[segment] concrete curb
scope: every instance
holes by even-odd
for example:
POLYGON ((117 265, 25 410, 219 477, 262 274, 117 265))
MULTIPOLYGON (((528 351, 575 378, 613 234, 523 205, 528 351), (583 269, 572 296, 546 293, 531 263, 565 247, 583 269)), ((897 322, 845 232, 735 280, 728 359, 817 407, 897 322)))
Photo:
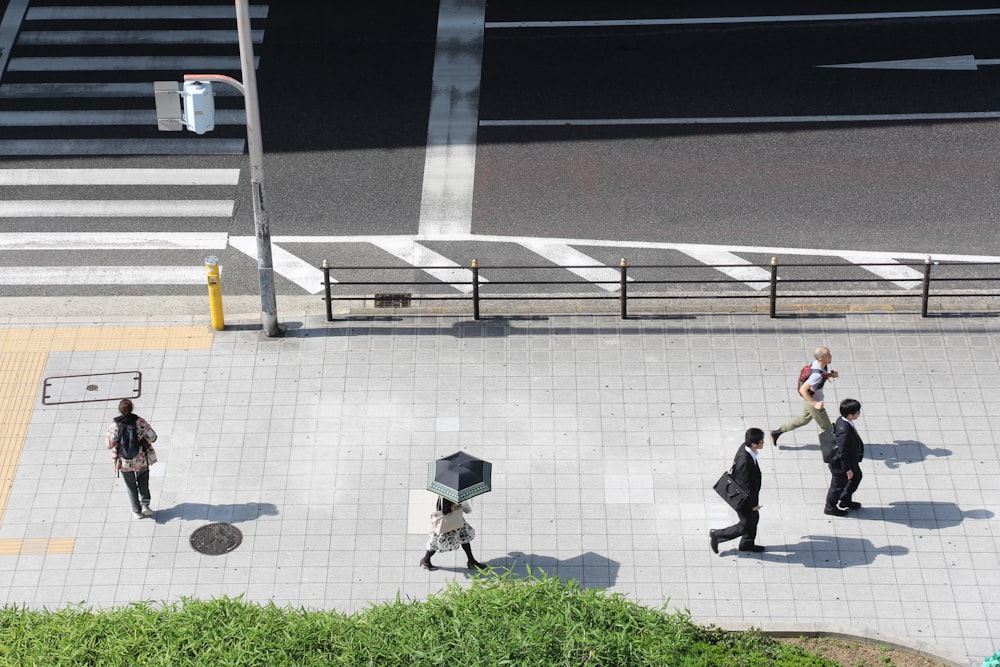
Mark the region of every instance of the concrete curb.
POLYGON ((777 638, 831 638, 848 640, 868 645, 883 646, 930 658, 954 667, 978 667, 979 663, 969 658, 944 651, 931 644, 868 629, 817 622, 813 623, 784 623, 780 622, 756 623, 731 622, 714 625, 725 630, 736 631, 744 631, 756 628, 768 635, 777 638))
MULTIPOLYGON (((0 323, 105 322, 210 322, 208 298, 200 296, 32 297, 0 297, 0 323)), ((919 316, 920 299, 899 297, 898 292, 858 293, 848 296, 818 292, 814 294, 803 293, 800 299, 785 299, 778 302, 776 312, 781 318, 799 315, 863 313, 881 312, 919 316)), ((553 300, 552 295, 537 295, 537 300, 517 300, 494 297, 481 303, 481 318, 515 315, 556 315, 579 314, 620 316, 620 302, 614 298, 595 299, 578 294, 564 294, 553 300)), ((706 295, 697 298, 629 302, 628 311, 629 318, 685 316, 701 314, 757 314, 768 317, 767 299, 738 299, 724 294, 706 295)), ((473 304, 468 300, 420 302, 419 296, 413 296, 414 305, 406 308, 375 308, 372 300, 353 302, 335 302, 333 309, 334 319, 431 315, 461 316, 473 320, 473 304)), ((940 316, 982 316, 1000 312, 1000 297, 952 298, 943 293, 930 301, 929 314, 940 316)), ((326 303, 320 295, 310 296, 283 296, 278 298, 278 318, 283 322, 295 317, 326 316, 326 303)), ((226 321, 259 321, 260 300, 256 295, 223 296, 223 305, 226 321)))

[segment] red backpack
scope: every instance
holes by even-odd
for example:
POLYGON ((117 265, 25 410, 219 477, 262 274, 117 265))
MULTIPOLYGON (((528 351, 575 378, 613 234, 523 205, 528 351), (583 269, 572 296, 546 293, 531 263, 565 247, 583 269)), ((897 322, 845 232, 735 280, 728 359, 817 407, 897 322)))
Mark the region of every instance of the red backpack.
MULTIPOLYGON (((811 364, 803 366, 798 376, 798 381, 796 385, 796 390, 799 391, 803 384, 807 382, 814 370, 811 364)), ((829 378, 829 373, 816 370, 818 372, 823 376, 823 381, 820 382, 819 387, 823 386, 825 380, 829 378)))

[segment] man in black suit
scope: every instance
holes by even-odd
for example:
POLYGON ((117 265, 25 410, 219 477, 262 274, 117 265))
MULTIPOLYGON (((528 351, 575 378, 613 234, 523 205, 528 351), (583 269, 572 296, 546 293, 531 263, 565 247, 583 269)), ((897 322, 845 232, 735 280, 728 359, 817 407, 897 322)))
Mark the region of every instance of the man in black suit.
POLYGON ((757 463, 757 457, 764 444, 764 431, 758 428, 751 428, 746 431, 745 440, 735 456, 732 476, 737 483, 747 494, 747 498, 737 511, 739 522, 726 528, 710 530, 710 547, 714 553, 718 553, 719 543, 740 537, 739 551, 764 552, 765 547, 755 544, 760 509, 759 496, 761 485, 761 473, 757 463))
POLYGON ((833 516, 846 516, 849 510, 859 509, 861 504, 853 500, 853 494, 857 489, 862 478, 862 473, 859 465, 864 453, 864 445, 856 429, 854 422, 860 417, 861 405, 857 399, 847 398, 840 403, 841 416, 837 421, 834 428, 835 441, 840 456, 829 464, 832 477, 830 487, 827 495, 824 513, 833 516))

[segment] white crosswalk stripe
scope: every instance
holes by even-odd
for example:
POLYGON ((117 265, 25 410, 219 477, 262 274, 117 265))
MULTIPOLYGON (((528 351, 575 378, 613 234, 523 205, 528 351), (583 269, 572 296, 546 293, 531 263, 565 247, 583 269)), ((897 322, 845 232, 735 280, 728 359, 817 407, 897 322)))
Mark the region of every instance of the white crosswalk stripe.
MULTIPOLYGON (((134 155, 241 154, 245 146, 245 117, 238 91, 216 85, 215 136, 197 137, 186 132, 168 133, 157 131, 151 78, 180 79, 179 73, 216 73, 239 77, 240 62, 235 8, 231 5, 156 5, 123 6, 30 6, 19 24, 4 34, 12 43, 0 45, 7 67, 0 67, 0 156, 134 155), (115 73, 115 82, 103 81, 110 71, 115 73), (61 129, 54 139, 49 129, 61 129), (158 31, 156 21, 166 22, 158 31)), ((257 46, 264 40, 267 5, 251 5, 250 14, 255 23, 250 35, 257 46)))

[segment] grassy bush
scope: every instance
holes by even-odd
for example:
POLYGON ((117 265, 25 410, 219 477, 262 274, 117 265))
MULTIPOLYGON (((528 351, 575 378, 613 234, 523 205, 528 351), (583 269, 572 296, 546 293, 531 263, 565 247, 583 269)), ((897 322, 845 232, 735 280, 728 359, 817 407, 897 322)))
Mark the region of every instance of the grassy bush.
POLYGON ((687 613, 649 609, 619 595, 580 588, 576 583, 545 576, 518 578, 489 575, 475 578, 468 589, 451 582, 445 590, 424 601, 402 601, 377 605, 355 615, 250 604, 238 600, 186 601, 163 606, 146 603, 95 612, 80 607, 38 611, 8 607, 0 610, 0 665, 48 666, 207 665, 214 667, 261 665, 347 666, 444 665, 459 667, 515 665, 584 666, 668 665, 672 667, 743 666, 828 666, 834 664, 756 632, 731 633, 693 625, 687 613))

